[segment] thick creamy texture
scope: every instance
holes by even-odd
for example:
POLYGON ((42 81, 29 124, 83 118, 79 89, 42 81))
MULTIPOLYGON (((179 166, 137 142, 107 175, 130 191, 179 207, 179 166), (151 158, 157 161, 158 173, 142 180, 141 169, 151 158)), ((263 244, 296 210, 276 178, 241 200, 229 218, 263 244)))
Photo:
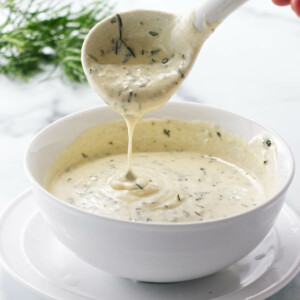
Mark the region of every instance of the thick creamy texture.
POLYGON ((254 207, 272 196, 275 190, 276 178, 275 147, 268 137, 259 136, 248 142, 226 131, 220 129, 217 125, 203 122, 188 122, 169 119, 163 120, 144 120, 138 123, 134 143, 133 169, 138 176, 134 180, 128 181, 121 176, 126 170, 126 154, 127 131, 124 122, 119 121, 101 125, 84 133, 67 149, 60 155, 47 175, 45 186, 54 195, 75 206, 96 214, 127 220, 154 222, 180 222, 201 221, 224 217, 239 213, 254 207))
POLYGON ((51 193, 77 207, 98 214, 126 220, 154 222, 177 222, 200 221, 224 217, 244 211, 266 200, 273 192, 275 160, 273 146, 265 144, 263 138, 257 138, 249 144, 241 139, 223 131, 212 124, 199 123, 189 123, 173 120, 160 120, 145 121, 139 124, 140 131, 135 134, 137 152, 132 163, 132 147, 133 133, 138 121, 144 114, 161 106, 174 94, 189 71, 202 45, 214 29, 206 25, 204 32, 197 32, 193 25, 194 15, 184 18, 162 12, 136 11, 113 16, 107 19, 91 31, 83 46, 83 65, 89 83, 108 105, 123 116, 127 126, 128 138, 128 163, 126 164, 124 132, 124 124, 117 122, 92 129, 85 133, 59 157, 47 176, 45 184, 51 193))
POLYGON ((122 115, 127 123, 129 139, 128 148, 128 167, 124 177, 128 180, 134 180, 136 176, 131 168, 132 146, 132 137, 136 123, 145 113, 156 109, 163 105, 174 94, 189 71, 201 47, 212 31, 212 27, 206 26, 203 32, 198 32, 193 25, 194 13, 185 18, 180 18, 176 15, 160 12, 138 10, 122 14, 118 14, 109 18, 90 33, 87 41, 84 45, 83 65, 88 80, 93 88, 109 106, 122 115))

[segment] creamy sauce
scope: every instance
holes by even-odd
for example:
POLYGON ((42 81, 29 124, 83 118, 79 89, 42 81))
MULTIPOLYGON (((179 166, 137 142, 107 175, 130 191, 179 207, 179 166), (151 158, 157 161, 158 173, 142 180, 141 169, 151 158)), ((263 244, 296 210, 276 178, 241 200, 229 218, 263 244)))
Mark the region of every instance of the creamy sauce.
POLYGON ((107 104, 123 116, 127 124, 129 137, 128 150, 128 167, 124 177, 128 180, 135 180, 136 176, 131 169, 132 145, 132 137, 136 123, 144 114, 160 107, 174 94, 189 71, 202 45, 212 31, 211 27, 206 26, 206 30, 200 33, 194 27, 193 23, 194 15, 186 19, 170 14, 159 12, 136 11, 128 14, 116 15, 101 24, 101 30, 95 31, 93 39, 102 43, 85 45, 86 55, 83 59, 85 72, 89 82, 93 88, 107 104))
POLYGON ((170 120, 144 120, 137 125, 134 147, 133 168, 139 176, 134 180, 127 180, 121 176, 126 169, 126 126, 120 121, 99 126, 86 132, 60 156, 49 173, 46 186, 51 193, 75 206, 96 214, 127 220, 153 222, 178 222, 201 221, 224 217, 245 211, 265 201, 274 193, 276 180, 275 148, 271 141, 265 137, 257 137, 249 142, 221 129, 217 125, 201 122, 187 122, 169 119, 170 120))
POLYGON ((75 206, 96 214, 127 220, 153 222, 177 222, 200 221, 224 217, 242 212, 263 202, 274 192, 275 172, 274 148, 271 141, 260 136, 249 142, 220 129, 215 124, 166 120, 153 120, 137 123, 144 114, 161 106, 173 95, 189 71, 202 45, 213 30, 207 26, 200 34, 193 26, 193 18, 181 19, 174 15, 157 12, 138 11, 114 16, 103 22, 99 28, 90 33, 92 37, 84 45, 83 65, 89 82, 106 103, 123 116, 127 125, 128 139, 128 163, 125 154, 124 124, 119 122, 104 125, 86 132, 58 158, 47 176, 45 186, 51 193, 75 206), (132 159, 133 133, 137 124, 140 129, 135 135, 137 154, 132 159))

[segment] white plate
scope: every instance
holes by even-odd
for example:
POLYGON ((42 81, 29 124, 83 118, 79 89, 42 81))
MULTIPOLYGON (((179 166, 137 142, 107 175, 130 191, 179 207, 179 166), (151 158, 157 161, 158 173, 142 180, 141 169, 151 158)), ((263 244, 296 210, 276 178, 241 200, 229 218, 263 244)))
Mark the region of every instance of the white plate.
POLYGON ((41 295, 50 299, 69 300, 81 300, 86 299, 109 300, 115 299, 130 300, 143 300, 162 299, 166 300, 195 299, 217 299, 221 300, 250 299, 263 299, 275 293, 295 277, 300 268, 300 221, 298 217, 289 207, 285 205, 273 229, 259 246, 239 262, 224 270, 208 277, 185 282, 165 284, 138 283, 125 279, 119 278, 95 268, 81 260, 61 244, 50 231, 40 215, 38 208, 33 198, 31 190, 27 190, 11 202, 0 217, 0 252, 1 262, 5 269, 17 280, 41 295))

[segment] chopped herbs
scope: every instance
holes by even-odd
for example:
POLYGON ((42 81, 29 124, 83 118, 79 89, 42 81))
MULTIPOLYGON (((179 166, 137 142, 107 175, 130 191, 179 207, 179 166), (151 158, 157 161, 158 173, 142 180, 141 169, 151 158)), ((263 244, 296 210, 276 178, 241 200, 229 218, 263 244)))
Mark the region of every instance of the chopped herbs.
POLYGON ((127 101, 129 103, 134 95, 136 95, 131 91, 130 90, 127 101))
POLYGON ((137 183, 135 183, 138 188, 142 190, 143 190, 143 187, 137 183))
POLYGON ((181 69, 178 69, 178 73, 180 74, 180 78, 184 78, 185 77, 181 69))
POLYGON ((88 57, 92 59, 93 61, 98 62, 97 58, 90 54, 88 54, 88 57))
POLYGON ((264 139, 264 142, 262 143, 266 144, 269 148, 272 144, 271 141, 268 139, 264 139))
POLYGON ((123 40, 123 23, 120 14, 116 14, 116 18, 118 21, 119 36, 119 40, 117 40, 114 48, 113 49, 116 55, 118 54, 118 50, 120 49, 122 45, 128 50, 128 54, 130 54, 124 59, 123 63, 127 62, 130 56, 134 57, 135 58, 136 56, 134 51, 126 42, 124 38, 123 40))
POLYGON ((218 130, 216 133, 219 138, 223 137, 222 136, 220 132, 218 130))
POLYGON ((149 34, 153 36, 157 36, 158 34, 158 33, 153 31, 149 31, 149 34))
POLYGON ((122 29, 123 23, 122 25, 122 20, 119 14, 116 14, 116 16, 118 20, 119 35, 119 38, 121 41, 122 37, 122 29))
POLYGON ((170 130, 164 129, 163 130, 163 134, 164 134, 169 137, 170 137, 170 130))
POLYGON ((150 53, 152 54, 150 55, 154 55, 157 54, 160 50, 161 49, 156 49, 154 51, 153 49, 150 53))
POLYGON ((165 64, 170 60, 167 58, 163 58, 162 61, 163 64, 165 64))
POLYGON ((88 155, 84 153, 82 153, 82 157, 84 158, 88 158, 88 155))
POLYGON ((177 199, 180 203, 181 199, 180 196, 181 195, 177 194, 177 199))

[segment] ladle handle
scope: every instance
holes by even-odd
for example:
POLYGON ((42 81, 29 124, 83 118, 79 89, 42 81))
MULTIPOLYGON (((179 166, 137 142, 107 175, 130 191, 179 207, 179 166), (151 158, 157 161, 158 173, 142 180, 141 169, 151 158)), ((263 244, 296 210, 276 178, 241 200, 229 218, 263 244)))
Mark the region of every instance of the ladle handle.
POLYGON ((221 22, 232 12, 248 0, 201 0, 200 4, 195 10, 195 19, 194 24, 196 28, 201 32, 204 28, 205 24, 217 24, 221 22))

